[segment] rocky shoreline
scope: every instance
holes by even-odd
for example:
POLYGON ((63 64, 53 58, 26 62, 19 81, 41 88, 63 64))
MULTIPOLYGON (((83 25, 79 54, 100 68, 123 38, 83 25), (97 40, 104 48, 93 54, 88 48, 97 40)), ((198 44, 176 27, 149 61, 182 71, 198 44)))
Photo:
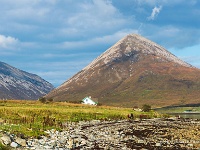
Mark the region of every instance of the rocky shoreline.
POLYGON ((39 139, 30 138, 26 139, 18 136, 1 131, 0 138, 1 142, 14 148, 15 149, 21 149, 44 150, 42 149, 51 150, 78 150, 80 149, 85 150, 89 149, 98 150, 111 149, 115 150, 148 149, 156 149, 169 150, 178 149, 176 150, 200 149, 200 120, 194 120, 188 119, 186 120, 173 118, 163 119, 158 118, 156 119, 130 120, 108 121, 92 120, 94 121, 87 121, 76 123, 65 123, 66 128, 64 131, 60 132, 53 129, 46 131, 47 136, 43 136, 39 139))

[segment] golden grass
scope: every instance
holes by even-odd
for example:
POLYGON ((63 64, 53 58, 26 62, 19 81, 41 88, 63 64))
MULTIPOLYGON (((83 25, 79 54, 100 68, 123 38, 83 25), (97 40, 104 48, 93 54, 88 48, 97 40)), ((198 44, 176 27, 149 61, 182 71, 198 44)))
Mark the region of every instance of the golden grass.
POLYGON ((0 101, 0 125, 1 123, 0 129, 15 133, 22 133, 28 136, 38 136, 45 133, 42 131, 53 128, 60 130, 65 129, 65 122, 74 122, 90 120, 96 119, 101 120, 111 120, 126 119, 128 114, 133 113, 136 118, 141 114, 147 114, 149 118, 159 116, 154 112, 147 113, 141 112, 137 112, 130 108, 125 108, 105 106, 91 106, 80 104, 75 104, 63 102, 59 102, 47 103, 44 104, 38 101, 12 100, 5 101, 0 101))

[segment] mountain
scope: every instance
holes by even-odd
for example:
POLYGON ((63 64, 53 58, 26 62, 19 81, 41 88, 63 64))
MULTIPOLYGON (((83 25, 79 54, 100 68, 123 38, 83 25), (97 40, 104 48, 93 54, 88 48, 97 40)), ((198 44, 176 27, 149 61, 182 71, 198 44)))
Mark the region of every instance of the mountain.
POLYGON ((200 103, 200 70, 181 60, 171 53, 159 45, 139 35, 133 34, 129 34, 103 53, 87 66, 67 81, 51 92, 45 97, 52 98, 56 101, 78 101, 82 99, 86 96, 91 96, 97 98, 100 104, 128 107, 140 106, 144 104, 148 104, 157 107, 177 104, 200 103))
POLYGON ((13 67, 5 63, 1 62, 0 63, 0 99, 25 99, 29 100, 33 99, 37 99, 42 96, 54 89, 53 85, 52 85, 40 77, 34 74, 28 73, 26 72, 13 67))

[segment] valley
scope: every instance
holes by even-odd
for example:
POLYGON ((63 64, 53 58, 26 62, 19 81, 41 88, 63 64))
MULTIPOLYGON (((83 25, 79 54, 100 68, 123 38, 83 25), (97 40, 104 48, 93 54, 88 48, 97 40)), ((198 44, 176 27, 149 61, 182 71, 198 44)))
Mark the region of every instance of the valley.
POLYGON ((149 148, 151 149, 160 148, 167 150, 176 149, 184 150, 189 149, 195 149, 199 147, 199 130, 200 124, 199 120, 181 119, 164 114, 160 114, 154 111, 146 112, 135 111, 135 110, 128 108, 123 108, 107 106, 91 106, 80 104, 74 104, 63 102, 42 103, 38 101, 27 101, 11 100, 9 101, 0 101, 0 141, 6 146, 0 146, 4 149, 49 149, 47 150, 53 149, 104 149, 108 148, 119 149, 125 148, 130 150, 136 148, 136 149, 149 148), (128 118, 126 114, 132 114, 134 118, 128 118))
POLYGON ((152 112, 140 112, 134 111, 130 108, 124 108, 105 106, 93 106, 81 104, 75 104, 63 102, 43 103, 36 101, 10 100, 4 101, 0 100, 0 125, 1 123, 0 130, 9 130, 10 132, 19 133, 17 132, 23 133, 27 135, 36 137, 43 133, 44 130, 51 128, 62 129, 62 124, 66 122, 72 122, 96 120, 115 120, 126 119, 128 114, 133 113, 135 117, 141 114, 147 114, 149 118, 158 117, 159 114, 152 112), (10 124, 14 124, 13 129, 10 126, 10 124))
POLYGON ((124 37, 98 57, 92 62, 68 80, 55 89, 52 85, 40 77, 36 75, 22 71, 0 61, 0 99, 0 141, 8 148, 33 149, 103 149, 107 148, 120 149, 138 149, 147 148, 158 149, 162 148, 167 150, 176 149, 184 150, 189 149, 195 149, 199 147, 200 125, 199 118, 189 119, 178 114, 184 111, 200 111, 199 106, 194 108, 190 104, 198 104, 200 99, 199 91, 200 87, 200 70, 185 62, 175 56, 161 46, 137 34, 131 34, 124 37), (80 104, 80 101, 87 96, 95 100, 96 106, 80 104), (140 111, 143 106, 153 107, 147 111, 140 111), (173 107, 182 105, 186 107, 173 107), (11 99, 21 99, 19 100, 9 100, 11 99))

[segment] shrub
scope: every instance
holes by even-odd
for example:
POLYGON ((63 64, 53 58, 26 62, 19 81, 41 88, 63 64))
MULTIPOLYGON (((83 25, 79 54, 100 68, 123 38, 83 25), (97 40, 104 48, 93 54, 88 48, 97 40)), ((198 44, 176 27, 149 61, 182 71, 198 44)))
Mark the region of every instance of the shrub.
POLYGON ((41 97, 40 99, 39 97, 39 101, 42 103, 45 103, 46 102, 46 98, 45 97, 41 97))
POLYGON ((97 103, 97 106, 103 106, 103 104, 101 103, 97 103))
POLYGON ((142 107, 142 110, 145 112, 149 112, 151 110, 151 106, 146 104, 145 103, 142 107))
POLYGON ((51 98, 47 100, 50 102, 53 102, 53 98, 51 98))

